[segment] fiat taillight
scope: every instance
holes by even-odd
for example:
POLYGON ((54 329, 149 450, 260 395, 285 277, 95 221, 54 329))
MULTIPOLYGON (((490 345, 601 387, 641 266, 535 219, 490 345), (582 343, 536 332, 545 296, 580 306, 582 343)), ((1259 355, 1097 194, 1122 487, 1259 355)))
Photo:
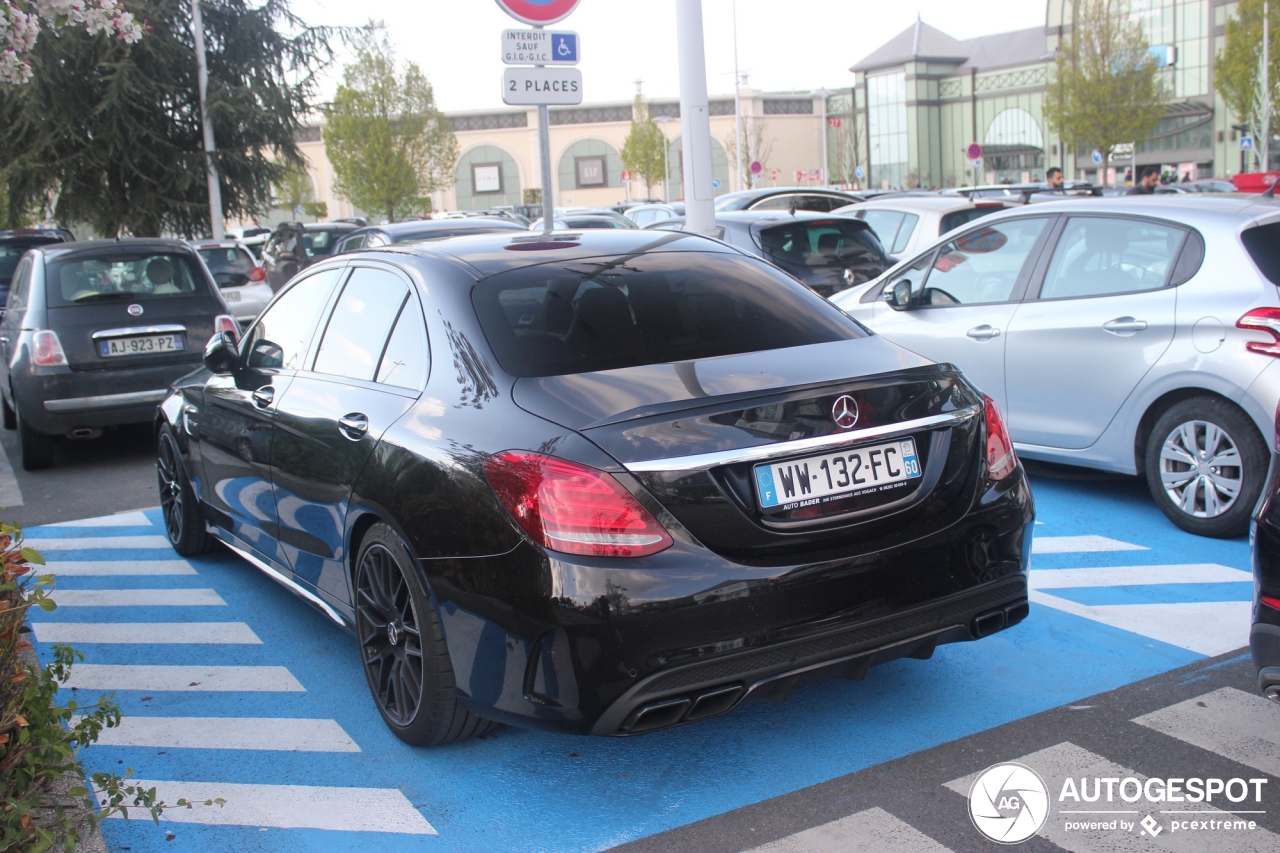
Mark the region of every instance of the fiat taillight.
POLYGON ((55 331, 49 330, 39 330, 34 333, 32 341, 34 363, 38 366, 61 366, 67 364, 67 360, 59 339, 55 331))

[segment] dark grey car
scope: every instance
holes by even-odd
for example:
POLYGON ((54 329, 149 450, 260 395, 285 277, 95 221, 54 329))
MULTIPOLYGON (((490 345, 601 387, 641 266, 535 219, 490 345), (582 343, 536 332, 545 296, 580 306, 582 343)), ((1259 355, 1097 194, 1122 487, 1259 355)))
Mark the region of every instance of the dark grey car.
POLYGON ((528 227, 513 219, 501 218, 495 216, 462 219, 416 220, 366 227, 351 232, 337 243, 333 255, 341 254, 367 248, 371 249, 398 243, 446 239, 451 237, 491 233, 502 231, 523 232, 528 227))
POLYGON ((5 427, 19 431, 23 467, 28 471, 50 466, 54 437, 95 438, 104 427, 153 421, 157 403, 164 399, 172 382, 200 365, 203 348, 215 330, 238 332, 236 322, 206 269, 190 246, 175 240, 139 239, 58 243, 31 249, 17 265, 0 331, 0 393, 5 427))

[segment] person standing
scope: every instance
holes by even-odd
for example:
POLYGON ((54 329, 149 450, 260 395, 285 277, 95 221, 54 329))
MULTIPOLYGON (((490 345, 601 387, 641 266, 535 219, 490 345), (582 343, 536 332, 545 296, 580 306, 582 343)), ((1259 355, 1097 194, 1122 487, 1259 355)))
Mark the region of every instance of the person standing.
POLYGON ((1154 194, 1156 186, 1160 183, 1160 168, 1151 164, 1143 169, 1140 180, 1132 187, 1128 191, 1125 195, 1147 195, 1154 194))
POLYGON ((1062 169, 1058 167, 1051 167, 1046 173, 1046 179, 1050 191, 1055 192, 1062 192, 1064 189, 1064 179, 1062 169))

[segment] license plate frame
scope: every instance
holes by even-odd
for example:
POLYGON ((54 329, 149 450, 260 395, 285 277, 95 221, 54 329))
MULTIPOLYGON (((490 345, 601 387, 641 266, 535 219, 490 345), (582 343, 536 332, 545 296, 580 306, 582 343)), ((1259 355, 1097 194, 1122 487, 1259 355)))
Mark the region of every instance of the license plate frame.
POLYGON ((757 464, 753 469, 758 509, 767 513, 792 510, 805 506, 818 505, 831 501, 898 489, 922 476, 922 469, 914 438, 907 437, 890 441, 844 448, 834 451, 757 464), (842 470, 835 469, 838 462, 844 466, 842 470), (894 459, 884 452, 890 451, 894 459))
POLYGON ((158 355, 181 352, 185 352, 185 342, 183 334, 179 332, 125 336, 106 338, 96 341, 99 356, 105 358, 158 355))

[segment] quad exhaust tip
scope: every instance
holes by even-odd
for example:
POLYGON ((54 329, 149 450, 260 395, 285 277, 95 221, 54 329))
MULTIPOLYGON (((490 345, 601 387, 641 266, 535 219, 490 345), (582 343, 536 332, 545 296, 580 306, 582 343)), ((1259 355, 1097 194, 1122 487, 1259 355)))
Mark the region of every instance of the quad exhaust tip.
POLYGON ((621 728, 624 733, 635 734, 673 726, 680 723, 697 721, 726 713, 735 706, 744 693, 744 688, 739 683, 727 686, 711 689, 692 696, 679 696, 643 705, 631 714, 621 728))

